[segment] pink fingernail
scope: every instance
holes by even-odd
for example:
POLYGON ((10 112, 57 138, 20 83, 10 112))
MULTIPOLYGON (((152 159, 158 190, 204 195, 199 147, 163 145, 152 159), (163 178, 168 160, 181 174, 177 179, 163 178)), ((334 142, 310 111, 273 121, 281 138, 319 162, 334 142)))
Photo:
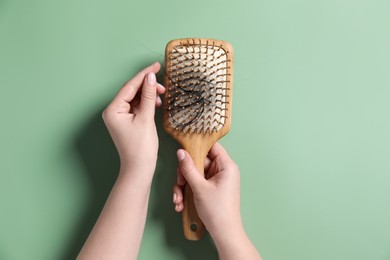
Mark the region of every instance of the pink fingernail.
POLYGON ((175 203, 177 198, 177 194, 175 192, 173 195, 173 203, 175 203))
POLYGON ((185 154, 183 150, 178 150, 177 153, 177 157, 179 161, 180 161, 184 160, 185 156, 185 154))
POLYGON ((150 72, 147 76, 147 80, 149 85, 155 85, 156 83, 156 78, 155 74, 151 72, 151 74, 150 72))

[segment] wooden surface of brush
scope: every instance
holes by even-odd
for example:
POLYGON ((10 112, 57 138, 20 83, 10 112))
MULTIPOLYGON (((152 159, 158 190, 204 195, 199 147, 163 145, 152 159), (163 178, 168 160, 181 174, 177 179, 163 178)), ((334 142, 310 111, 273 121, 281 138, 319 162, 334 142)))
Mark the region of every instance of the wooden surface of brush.
MULTIPOLYGON (((233 66, 233 48, 229 43, 219 40, 200 38, 184 38, 170 41, 166 46, 165 61, 165 84, 166 88, 164 110, 164 130, 176 139, 191 156, 199 172, 204 175, 204 161, 211 147, 223 136, 228 133, 231 127, 233 66)), ((205 227, 198 216, 194 203, 193 194, 188 184, 184 190, 184 207, 182 215, 184 235, 189 240, 198 240, 202 237, 205 227)))

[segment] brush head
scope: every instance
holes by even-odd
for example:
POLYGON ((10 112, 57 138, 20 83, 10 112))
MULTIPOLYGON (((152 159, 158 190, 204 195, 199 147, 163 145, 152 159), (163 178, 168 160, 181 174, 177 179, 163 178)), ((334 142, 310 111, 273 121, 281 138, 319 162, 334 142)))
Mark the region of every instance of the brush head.
POLYGON ((191 38, 170 41, 167 45, 166 49, 165 66, 165 85, 167 90, 165 96, 164 114, 165 128, 168 132, 175 132, 194 134, 199 134, 214 133, 223 131, 226 132, 230 129, 231 117, 232 84, 233 56, 233 49, 229 43, 222 41, 209 39, 191 38))

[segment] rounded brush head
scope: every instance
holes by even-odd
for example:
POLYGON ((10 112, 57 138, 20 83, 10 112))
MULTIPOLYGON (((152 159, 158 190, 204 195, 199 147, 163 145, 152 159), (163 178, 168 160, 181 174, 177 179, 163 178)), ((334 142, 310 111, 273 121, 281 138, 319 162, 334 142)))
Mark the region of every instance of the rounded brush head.
POLYGON ((218 132, 229 122, 230 127, 231 96, 232 66, 232 49, 229 43, 221 41, 209 39, 190 39, 184 39, 174 40, 168 43, 166 50, 165 84, 167 88, 165 99, 165 119, 169 127, 177 131, 184 133, 192 133, 201 134, 218 132))

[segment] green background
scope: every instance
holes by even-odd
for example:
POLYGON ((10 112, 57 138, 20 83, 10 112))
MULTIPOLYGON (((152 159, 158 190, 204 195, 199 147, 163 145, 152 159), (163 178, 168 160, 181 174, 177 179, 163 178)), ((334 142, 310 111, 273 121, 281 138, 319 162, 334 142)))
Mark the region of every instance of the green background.
MULTIPOLYGON (((128 0, 108 1, 0 0, 0 259, 71 259, 75 257, 98 215, 117 174, 118 162, 116 151, 99 115, 123 83, 143 67, 156 60, 162 62, 165 44, 172 39, 184 37, 206 37, 227 40, 235 47, 235 72, 232 131, 221 141, 239 166, 242 174, 242 214, 247 232, 265 259, 325 259, 390 259, 390 27, 390 2, 386 0, 353 0, 185 1, 134 1, 128 0)), ((171 188, 175 180, 177 144, 161 130, 161 112, 157 112, 160 140, 159 160, 152 191, 148 218, 139 259, 217 259, 215 250, 209 236, 196 244, 183 240, 180 216, 174 213, 171 201, 171 188)))

